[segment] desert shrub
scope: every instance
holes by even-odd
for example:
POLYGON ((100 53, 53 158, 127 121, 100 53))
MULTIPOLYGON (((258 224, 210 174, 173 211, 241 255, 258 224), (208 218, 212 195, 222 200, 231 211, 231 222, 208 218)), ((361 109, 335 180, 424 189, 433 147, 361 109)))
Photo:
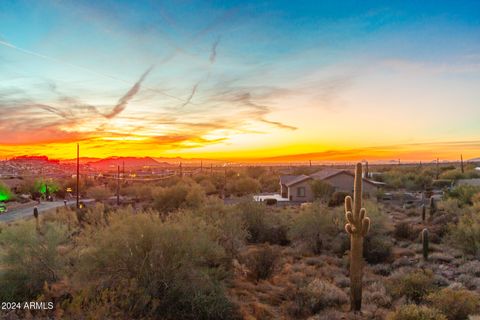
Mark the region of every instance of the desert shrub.
POLYGON ((57 223, 46 223, 41 226, 41 233, 35 231, 35 225, 33 221, 27 221, 5 228, 0 234, 0 245, 1 249, 0 258, 0 300, 5 301, 29 301, 35 298, 41 291, 45 282, 51 283, 58 280, 64 275, 65 269, 65 258, 58 252, 59 246, 66 244, 68 236, 67 228, 57 223))
POLYGON ((445 288, 437 292, 432 293, 427 297, 427 301, 435 308, 441 311, 446 316, 448 320, 464 320, 468 319, 468 316, 480 312, 480 295, 465 289, 456 290, 448 288, 445 288))
POLYGON ((447 320, 447 318, 439 311, 435 309, 430 308, 426 306, 418 306, 414 304, 405 305, 401 306, 398 310, 392 313, 387 316, 387 320, 447 320))
POLYGON ((204 179, 199 183, 200 185, 203 189, 206 195, 211 195, 217 193, 217 189, 213 183, 209 180, 208 179, 204 179))
POLYGON ((388 308, 391 306, 392 300, 388 294, 384 285, 380 282, 374 282, 366 287, 364 293, 364 299, 367 304, 372 304, 378 307, 388 308))
POLYGON ((235 206, 248 232, 249 236, 248 240, 253 243, 257 243, 261 242, 261 238, 266 224, 265 220, 266 214, 266 209, 263 204, 245 200, 235 206))
POLYGON ((249 235, 248 240, 252 243, 259 243, 268 242, 271 244, 278 244, 283 245, 288 244, 289 240, 287 236, 289 220, 287 215, 283 215, 272 212, 267 213, 267 209, 264 204, 247 199, 246 199, 236 205, 236 210, 243 222, 249 235))
POLYGON ((96 187, 89 188, 87 191, 87 196, 94 199, 98 201, 102 201, 108 199, 111 195, 111 194, 110 190, 109 190, 104 187, 98 186, 94 186, 96 187))
POLYGON ((314 197, 319 200, 324 202, 328 202, 328 201, 335 191, 335 188, 330 184, 324 181, 320 180, 313 180, 311 183, 311 187, 314 197))
POLYGON ((317 278, 310 282, 307 286, 300 289, 296 296, 295 300, 298 308, 308 310, 312 315, 322 310, 333 307, 337 308, 348 302, 348 296, 343 290, 328 282, 317 278))
POLYGON ((459 269, 460 272, 463 273, 476 277, 480 277, 480 261, 469 261, 460 266, 459 269))
POLYGON ((290 244, 290 240, 288 234, 290 227, 291 221, 291 217, 288 213, 282 212, 281 213, 267 212, 264 222, 265 221, 264 230, 260 238, 261 242, 267 242, 271 244, 276 244, 284 246, 290 244))
POLYGON ((382 235, 376 236, 366 236, 364 243, 364 257, 367 262, 373 264, 382 263, 389 260, 391 258, 392 252, 393 244, 390 238, 382 235))
POLYGON ((266 171, 265 167, 257 166, 250 166, 245 169, 246 174, 250 177, 254 179, 258 179, 259 178, 264 174, 266 173, 266 171))
POLYGON ((227 184, 227 189, 229 193, 234 194, 237 196, 244 196, 246 195, 255 193, 260 191, 261 187, 260 183, 255 179, 248 177, 241 177, 232 181, 227 184))
POLYGON ((128 196, 129 196, 136 200, 143 201, 152 201, 153 199, 152 188, 153 190, 152 185, 144 184, 135 184, 124 187, 123 186, 120 190, 121 195, 128 196))
POLYGON ((446 196, 450 198, 453 198, 458 200, 460 205, 469 205, 473 204, 472 199, 474 195, 480 192, 480 187, 467 185, 460 185, 448 191, 447 190, 446 196))
POLYGON ((94 308, 102 311, 102 318, 115 318, 115 314, 121 314, 126 318, 200 319, 231 319, 234 314, 234 308, 227 298, 222 280, 226 275, 225 271, 228 267, 224 249, 211 237, 209 227, 204 224, 185 221, 163 221, 155 214, 142 213, 134 215, 118 213, 109 220, 108 226, 92 236, 87 245, 81 252, 79 259, 79 268, 76 280, 85 286, 67 309, 74 310, 75 305, 83 307, 78 311, 83 315, 83 309, 94 308))
POLYGON ((345 197, 349 195, 350 194, 346 192, 336 191, 331 196, 329 200, 328 205, 331 207, 342 205, 343 205, 345 201, 345 197))
POLYGON ((406 273, 400 270, 393 274, 388 281, 388 288, 393 297, 400 297, 405 296, 409 302, 420 303, 424 298, 428 294, 434 289, 434 278, 432 270, 417 270, 406 273))
POLYGON ((207 200, 203 206, 194 210, 189 209, 180 211, 170 217, 171 221, 186 221, 183 223, 203 223, 211 227, 210 235, 225 249, 229 257, 234 257, 245 244, 248 236, 248 232, 242 218, 232 207, 226 206, 223 203, 220 199, 211 198, 207 200))
POLYGON ((153 193, 154 199, 153 204, 153 208, 163 213, 166 213, 174 211, 180 208, 198 208, 205 200, 205 194, 202 188, 195 184, 188 185, 186 182, 180 182, 175 185, 169 187, 159 188, 155 189, 153 193))
POLYGON ((252 248, 242 255, 241 261, 246 265, 250 272, 250 276, 256 281, 269 278, 272 274, 274 270, 276 261, 279 255, 278 251, 273 247, 267 244, 263 244, 256 248, 252 248))
POLYGON ((400 222, 395 225, 394 234, 395 238, 398 239, 403 240, 401 239, 409 240, 413 240, 417 238, 419 234, 415 231, 410 222, 400 222))
POLYGON ((323 206, 317 203, 313 205, 295 217, 289 233, 290 240, 306 244, 309 249, 315 254, 320 254, 325 247, 338 232, 340 227, 338 221, 337 215, 334 211, 323 206))
POLYGON ((476 209, 471 209, 464 213, 460 218, 457 224, 452 224, 449 231, 450 239, 453 245, 458 248, 462 250, 465 254, 469 254, 473 255, 480 256, 480 210, 476 209))
POLYGON ((280 188, 279 183, 279 176, 277 175, 269 174, 265 174, 260 177, 259 181, 261 185, 261 191, 264 192, 275 192, 279 191, 280 188))

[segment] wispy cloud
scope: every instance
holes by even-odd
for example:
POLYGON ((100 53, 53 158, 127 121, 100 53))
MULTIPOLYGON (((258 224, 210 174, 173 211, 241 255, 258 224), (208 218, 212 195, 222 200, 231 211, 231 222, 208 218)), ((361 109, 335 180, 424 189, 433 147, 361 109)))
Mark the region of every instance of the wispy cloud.
POLYGON ((139 91, 142 83, 150 72, 152 71, 153 67, 152 65, 151 67, 146 70, 142 75, 140 78, 132 87, 118 102, 110 112, 104 115, 107 119, 110 119, 116 116, 120 113, 126 108, 128 103, 139 91))

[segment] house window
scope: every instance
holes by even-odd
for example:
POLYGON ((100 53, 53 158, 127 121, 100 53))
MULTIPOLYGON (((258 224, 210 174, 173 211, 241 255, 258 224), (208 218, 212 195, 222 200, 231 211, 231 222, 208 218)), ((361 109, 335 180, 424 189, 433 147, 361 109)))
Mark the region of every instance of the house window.
POLYGON ((300 197, 305 197, 305 187, 298 187, 297 190, 297 196, 300 197))

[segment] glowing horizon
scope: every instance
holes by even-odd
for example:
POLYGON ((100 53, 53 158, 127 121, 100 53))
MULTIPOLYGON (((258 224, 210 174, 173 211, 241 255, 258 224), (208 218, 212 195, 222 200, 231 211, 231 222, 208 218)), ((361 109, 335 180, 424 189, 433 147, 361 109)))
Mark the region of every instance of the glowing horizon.
POLYGON ((0 4, 0 158, 24 155, 45 155, 59 160, 75 157, 75 143, 81 142, 83 157, 135 156, 201 158, 237 161, 307 161, 400 160, 409 161, 454 160, 480 157, 480 89, 480 19, 480 4, 473 1, 413 4, 383 2, 367 5, 347 0, 341 7, 332 2, 305 2, 293 4, 287 1, 260 2, 226 1, 219 5, 198 1, 164 4, 139 1, 134 3, 114 1, 68 3, 53 1, 38 3, 17 1, 0 4))

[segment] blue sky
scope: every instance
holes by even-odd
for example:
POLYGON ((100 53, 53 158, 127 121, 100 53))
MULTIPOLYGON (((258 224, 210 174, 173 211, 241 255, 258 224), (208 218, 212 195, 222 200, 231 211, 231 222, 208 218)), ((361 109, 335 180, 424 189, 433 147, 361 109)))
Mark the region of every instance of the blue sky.
MULTIPOLYGON (((154 147, 158 155, 181 155, 224 157, 253 157, 261 150, 266 155, 277 155, 417 144, 424 144, 427 151, 431 143, 468 142, 467 152, 473 154, 479 149, 480 85, 480 2, 476 1, 326 1, 186 1, 1 1, 0 9, 0 153, 13 154, 12 146, 23 146, 24 152, 44 152, 64 156, 57 148, 61 144, 80 139, 90 147, 91 154, 144 154, 154 147)), ((397 156, 388 151, 385 156, 397 156)))

